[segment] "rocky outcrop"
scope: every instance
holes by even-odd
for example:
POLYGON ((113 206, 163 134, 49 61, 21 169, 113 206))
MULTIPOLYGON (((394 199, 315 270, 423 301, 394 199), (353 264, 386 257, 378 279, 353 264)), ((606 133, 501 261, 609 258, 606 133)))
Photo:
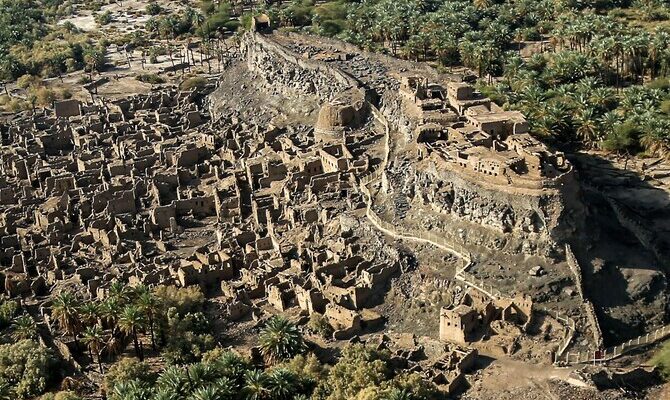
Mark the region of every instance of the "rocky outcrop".
POLYGON ((241 51, 246 60, 248 69, 259 79, 263 80, 267 86, 288 96, 305 95, 315 95, 323 102, 331 100, 346 90, 360 87, 359 82, 353 77, 340 70, 320 61, 304 58, 276 42, 269 36, 265 36, 259 33, 249 32, 243 38, 241 44, 241 51))
MULTIPOLYGON (((584 210, 579 195, 579 188, 572 169, 557 178, 536 182, 538 186, 518 185, 513 182, 497 184, 479 178, 460 169, 453 169, 439 159, 428 157, 405 167, 397 166, 389 171, 389 193, 414 199, 413 204, 418 204, 445 216, 443 223, 451 229, 466 221, 480 226, 491 232, 491 236, 496 238, 480 244, 497 249, 504 240, 510 248, 515 248, 525 253, 539 254, 562 253, 563 246, 577 230, 581 223, 584 210)), ((394 93, 387 92, 382 98, 383 107, 381 111, 395 129, 396 146, 409 145, 415 141, 416 121, 410 118, 403 111, 402 102, 394 93)), ((479 235, 478 241, 485 242, 479 235)))

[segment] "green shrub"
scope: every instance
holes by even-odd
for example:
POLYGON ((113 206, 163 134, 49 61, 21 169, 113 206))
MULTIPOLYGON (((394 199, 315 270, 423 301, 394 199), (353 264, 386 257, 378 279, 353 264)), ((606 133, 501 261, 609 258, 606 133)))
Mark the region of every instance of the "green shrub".
POLYGON ((164 79, 156 74, 152 73, 147 73, 143 74, 140 74, 135 77, 139 81, 152 84, 160 84, 165 83, 165 79, 164 79))
POLYGON ((40 400, 83 400, 80 396, 73 392, 69 391, 59 391, 61 392, 53 393, 47 393, 40 397, 40 400))
POLYGON ((667 90, 670 89, 670 79, 666 78, 658 78, 660 79, 655 79, 648 83, 646 86, 651 89, 667 90))
POLYGON ((27 74, 18 78, 16 82, 18 87, 24 89, 26 89, 32 86, 39 86, 43 84, 42 80, 39 77, 28 74, 27 74))
POLYGON ((606 150, 619 152, 633 149, 637 143, 637 139, 640 133, 638 128, 633 122, 627 122, 616 126, 611 133, 606 136, 602 143, 602 147, 606 150))
POLYGON ((204 296, 199 287, 195 286, 184 288, 178 288, 174 286, 159 286, 154 289, 154 294, 166 310, 174 307, 179 314, 184 314, 201 310, 205 300, 204 296))
POLYGON ((206 78, 200 77, 192 77, 185 80, 181 83, 180 88, 181 90, 186 91, 197 89, 199 89, 205 86, 207 82, 206 78))
POLYGON ((275 316, 268 320, 267 324, 260 333, 259 341, 261 352, 265 358, 270 364, 290 359, 304 352, 306 347, 301 334, 295 325, 283 317, 275 316))
POLYGON ((159 15, 163 10, 161 6, 157 3, 156 2, 152 2, 148 4, 147 5, 145 9, 145 10, 148 15, 153 15, 151 16, 159 15))
POLYGON ((327 318, 322 315, 317 313, 313 313, 310 318, 307 324, 307 329, 311 332, 319 335, 325 338, 330 338, 333 333, 333 328, 329 323, 327 318))
POLYGON ((113 19, 110 11, 106 11, 102 13, 95 14, 94 18, 95 22, 99 24, 100 25, 106 25, 112 22, 113 19))
POLYGON ((670 380, 670 341, 666 341, 663 345, 659 351, 655 355, 652 359, 652 363, 658 367, 662 375, 666 380, 670 380))
POLYGON ((55 377, 54 374, 58 369, 56 368, 57 360, 50 350, 31 340, 22 340, 15 343, 0 345, 0 382, 3 382, 9 386, 19 399, 34 397, 42 394, 55 377))
POLYGON ((660 106, 660 110, 664 113, 668 115, 670 115, 670 98, 669 100, 665 100, 661 102, 660 106))
MULTIPOLYGON (((4 298, 0 298, 0 329, 7 328, 16 314, 18 309, 18 305, 15 301, 4 298)), ((12 100, 9 100, 7 104, 11 107, 12 105, 12 100)))
POLYGON ((150 372, 149 365, 134 358, 122 358, 122 359, 113 364, 106 373, 103 384, 103 388, 106 393, 110 393, 117 384, 124 382, 135 381, 135 380, 148 383, 153 382, 153 376, 150 372))

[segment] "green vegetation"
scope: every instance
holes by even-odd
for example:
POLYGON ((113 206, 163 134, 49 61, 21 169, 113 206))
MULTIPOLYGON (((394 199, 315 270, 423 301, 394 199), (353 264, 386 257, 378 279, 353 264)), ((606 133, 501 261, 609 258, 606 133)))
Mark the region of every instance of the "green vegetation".
POLYGON ((443 0, 435 2, 412 0, 373 0, 362 2, 333 1, 317 5, 310 0, 295 0, 287 3, 276 3, 265 10, 277 27, 305 27, 317 34, 337 37, 370 50, 385 52, 405 59, 434 61, 441 67, 464 65, 472 69, 487 85, 480 85, 481 91, 506 108, 520 110, 528 116, 533 133, 558 142, 581 144, 629 154, 641 152, 666 156, 670 155, 670 120, 666 111, 670 111, 670 99, 666 77, 670 74, 670 25, 666 24, 670 10, 666 3, 654 1, 627 3, 600 1, 534 1, 443 0), (525 41, 535 41, 535 56, 522 58, 520 54, 525 41))
POLYGON ((203 16, 194 9, 188 8, 180 14, 176 15, 171 14, 151 17, 146 23, 145 29, 154 37, 169 40, 175 39, 180 36, 193 34, 200 21, 201 21, 203 16))
POLYGON ((0 297, 0 329, 3 329, 10 325, 12 320, 16 314, 18 309, 18 304, 14 301, 8 299, 4 297, 0 297))
POLYGON ((296 326, 291 323, 286 319, 281 317, 273 317, 267 323, 260 335, 260 344, 261 352, 265 358, 270 363, 274 363, 292 358, 305 351, 305 345, 301 335, 296 326))
POLYGON ((154 73, 146 73, 144 74, 140 74, 135 77, 139 81, 152 84, 161 84, 166 82, 164 81, 166 80, 154 73))
POLYGON ((658 367, 662 375, 666 380, 670 380, 670 342, 665 342, 661 348, 658 352, 652 359, 652 363, 658 367))
POLYGON ((157 3, 155 2, 151 2, 146 6, 145 10, 148 15, 156 16, 163 12, 163 8, 157 3))
POLYGON ((15 396, 21 399, 33 397, 42 394, 47 387, 55 377, 56 360, 50 351, 31 340, 22 340, 15 343, 0 345, 0 388, 6 395, 6 399, 15 396))
POLYGON ((53 393, 49 393, 45 394, 38 399, 42 400, 82 400, 82 398, 76 394, 70 391, 60 391, 62 392, 53 393))
POLYGON ((94 44, 85 34, 80 32, 70 23, 59 26, 49 22, 49 18, 54 18, 59 9, 44 7, 47 1, 40 2, 33 0, 20 1, 16 0, 0 0, 0 79, 12 80, 26 74, 37 75, 44 77, 51 77, 58 76, 63 73, 81 69, 84 64, 84 55, 94 44))
POLYGON ((110 359, 120 354, 130 342, 136 355, 141 362, 145 356, 145 341, 149 340, 154 351, 159 351, 168 364, 181 364, 197 362, 206 351, 215 347, 215 342, 207 319, 202 312, 205 296, 196 288, 180 288, 161 286, 153 290, 140 286, 131 288, 118 282, 111 285, 109 296, 103 300, 83 301, 70 292, 62 292, 54 297, 51 316, 63 334, 82 344, 87 351, 91 361, 97 363, 100 371, 104 373, 103 358, 110 359))
POLYGON ((205 78, 201 77, 190 77, 192 78, 188 78, 181 83, 180 88, 182 90, 186 91, 204 87, 206 85, 207 81, 205 78))
POLYGON ((290 399, 307 398, 329 400, 368 399, 387 399, 396 398, 424 400, 439 398, 439 393, 434 386, 416 374, 395 374, 390 366, 388 354, 357 344, 344 347, 340 360, 332 368, 322 365, 314 355, 299 355, 285 362, 266 368, 253 367, 252 363, 233 352, 218 348, 203 355, 202 361, 185 366, 170 366, 156 376, 150 373, 145 363, 129 359, 120 360, 108 371, 105 381, 106 392, 111 400, 132 399, 195 399, 199 400, 210 399, 290 399))
POLYGON ((217 37, 220 32, 235 32, 239 26, 239 21, 231 18, 232 10, 230 3, 226 2, 221 2, 216 5, 210 1, 205 1, 201 3, 201 9, 203 16, 198 21, 196 33, 203 38, 212 38, 217 37))
POLYGON ((106 11, 104 12, 95 14, 94 18, 95 22, 99 24, 100 25, 106 25, 112 22, 112 15, 110 11, 106 11))
POLYGON ((325 338, 331 338, 333 333, 333 328, 329 323, 327 318, 323 315, 316 313, 311 314, 306 327, 311 332, 319 335, 325 338))

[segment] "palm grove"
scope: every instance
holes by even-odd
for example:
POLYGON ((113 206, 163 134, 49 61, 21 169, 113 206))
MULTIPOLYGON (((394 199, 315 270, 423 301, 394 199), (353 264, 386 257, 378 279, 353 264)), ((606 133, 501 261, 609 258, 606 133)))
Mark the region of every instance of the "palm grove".
MULTIPOLYGON (((311 346, 297 326, 282 317, 274 317, 264 322, 258 335, 258 357, 247 358, 221 347, 211 333, 212 329, 203 311, 205 300, 199 289, 164 286, 151 289, 144 286, 132 287, 118 283, 113 284, 104 300, 85 300, 66 290, 55 295, 48 314, 52 325, 65 341, 69 341, 75 359, 90 363, 90 373, 97 369, 104 376, 103 391, 110 400, 133 400, 194 399, 198 400, 233 399, 283 399, 306 398, 340 400, 355 398, 376 399, 430 399, 439 397, 436 387, 417 374, 395 370, 388 351, 372 349, 361 344, 345 345, 334 366, 322 365, 310 350, 311 346), (147 355, 154 361, 161 359, 161 370, 157 372, 144 361, 147 355)), ((68 369, 52 350, 37 343, 41 338, 40 330, 34 319, 15 301, 3 299, 0 305, 0 336, 6 344, 0 344, 0 399, 33 398, 56 386, 68 369)), ((43 394, 41 400, 79 400, 80 396, 70 391, 43 394)), ((320 330, 319 325, 310 323, 315 332, 320 330)))
MULTIPOLYGON (((311 0, 277 1, 256 8, 255 12, 268 12, 276 25, 289 29, 305 29, 317 34, 337 37, 373 51, 383 51, 402 58, 436 61, 440 67, 466 65, 481 77, 480 89, 503 106, 525 112, 534 133, 559 142, 581 144, 629 154, 645 152, 651 155, 669 155, 668 116, 670 108, 667 77, 670 67, 670 12, 665 3, 655 0, 626 1, 526 0, 403 0, 331 1, 317 4, 311 0), (542 43, 534 56, 522 58, 519 53, 524 42, 542 43), (634 25, 625 18, 629 15, 635 15, 634 25)), ((28 1, 0 0, 0 72, 4 79, 15 79, 26 74, 48 77, 83 68, 92 71, 103 67, 105 39, 93 40, 69 24, 57 27, 50 22, 72 10, 71 2, 55 0, 28 1)), ((161 51, 169 53, 174 41, 200 35, 207 48, 220 49, 223 35, 248 27, 251 12, 244 12, 244 4, 202 1, 176 14, 170 13, 153 2, 145 10, 150 17, 145 27, 149 37, 166 40, 164 47, 149 43, 141 34, 129 34, 116 38, 117 45, 146 46, 151 57, 161 51)))
POLYGON ((465 65, 480 75, 480 89, 504 107, 521 110, 528 116, 533 132, 550 140, 627 153, 646 152, 650 155, 668 155, 670 147, 669 120, 670 106, 667 76, 670 71, 670 30, 665 23, 670 14, 665 3, 654 1, 635 2, 619 1, 530 0, 508 1, 476 0, 420 1, 374 0, 348 3, 341 1, 316 5, 304 0, 275 5, 266 10, 280 26, 304 27, 318 34, 337 37, 374 51, 383 51, 402 58, 435 61, 442 67, 465 65), (522 43, 535 42, 537 49, 535 56, 522 58, 520 52, 522 43), (637 16, 636 28, 623 17, 629 12, 637 16))

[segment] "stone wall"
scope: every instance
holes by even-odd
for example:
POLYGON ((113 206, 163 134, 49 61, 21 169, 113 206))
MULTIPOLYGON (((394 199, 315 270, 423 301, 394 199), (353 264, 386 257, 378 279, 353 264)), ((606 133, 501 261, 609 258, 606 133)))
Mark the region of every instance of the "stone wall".
POLYGON ((307 94, 316 95, 320 101, 325 102, 333 99, 340 93, 348 89, 357 88, 361 85, 354 77, 342 71, 323 62, 307 59, 281 45, 268 36, 253 32, 244 35, 241 44, 241 51, 246 60, 248 69, 266 84, 288 96, 307 94))
POLYGON ((585 297, 583 283, 583 276, 581 267, 569 244, 566 244, 565 249, 567 263, 573 274, 578 294, 583 303, 583 306, 588 325, 590 326, 595 347, 599 349, 603 348, 604 342, 602 332, 597 317, 593 304, 585 297))

